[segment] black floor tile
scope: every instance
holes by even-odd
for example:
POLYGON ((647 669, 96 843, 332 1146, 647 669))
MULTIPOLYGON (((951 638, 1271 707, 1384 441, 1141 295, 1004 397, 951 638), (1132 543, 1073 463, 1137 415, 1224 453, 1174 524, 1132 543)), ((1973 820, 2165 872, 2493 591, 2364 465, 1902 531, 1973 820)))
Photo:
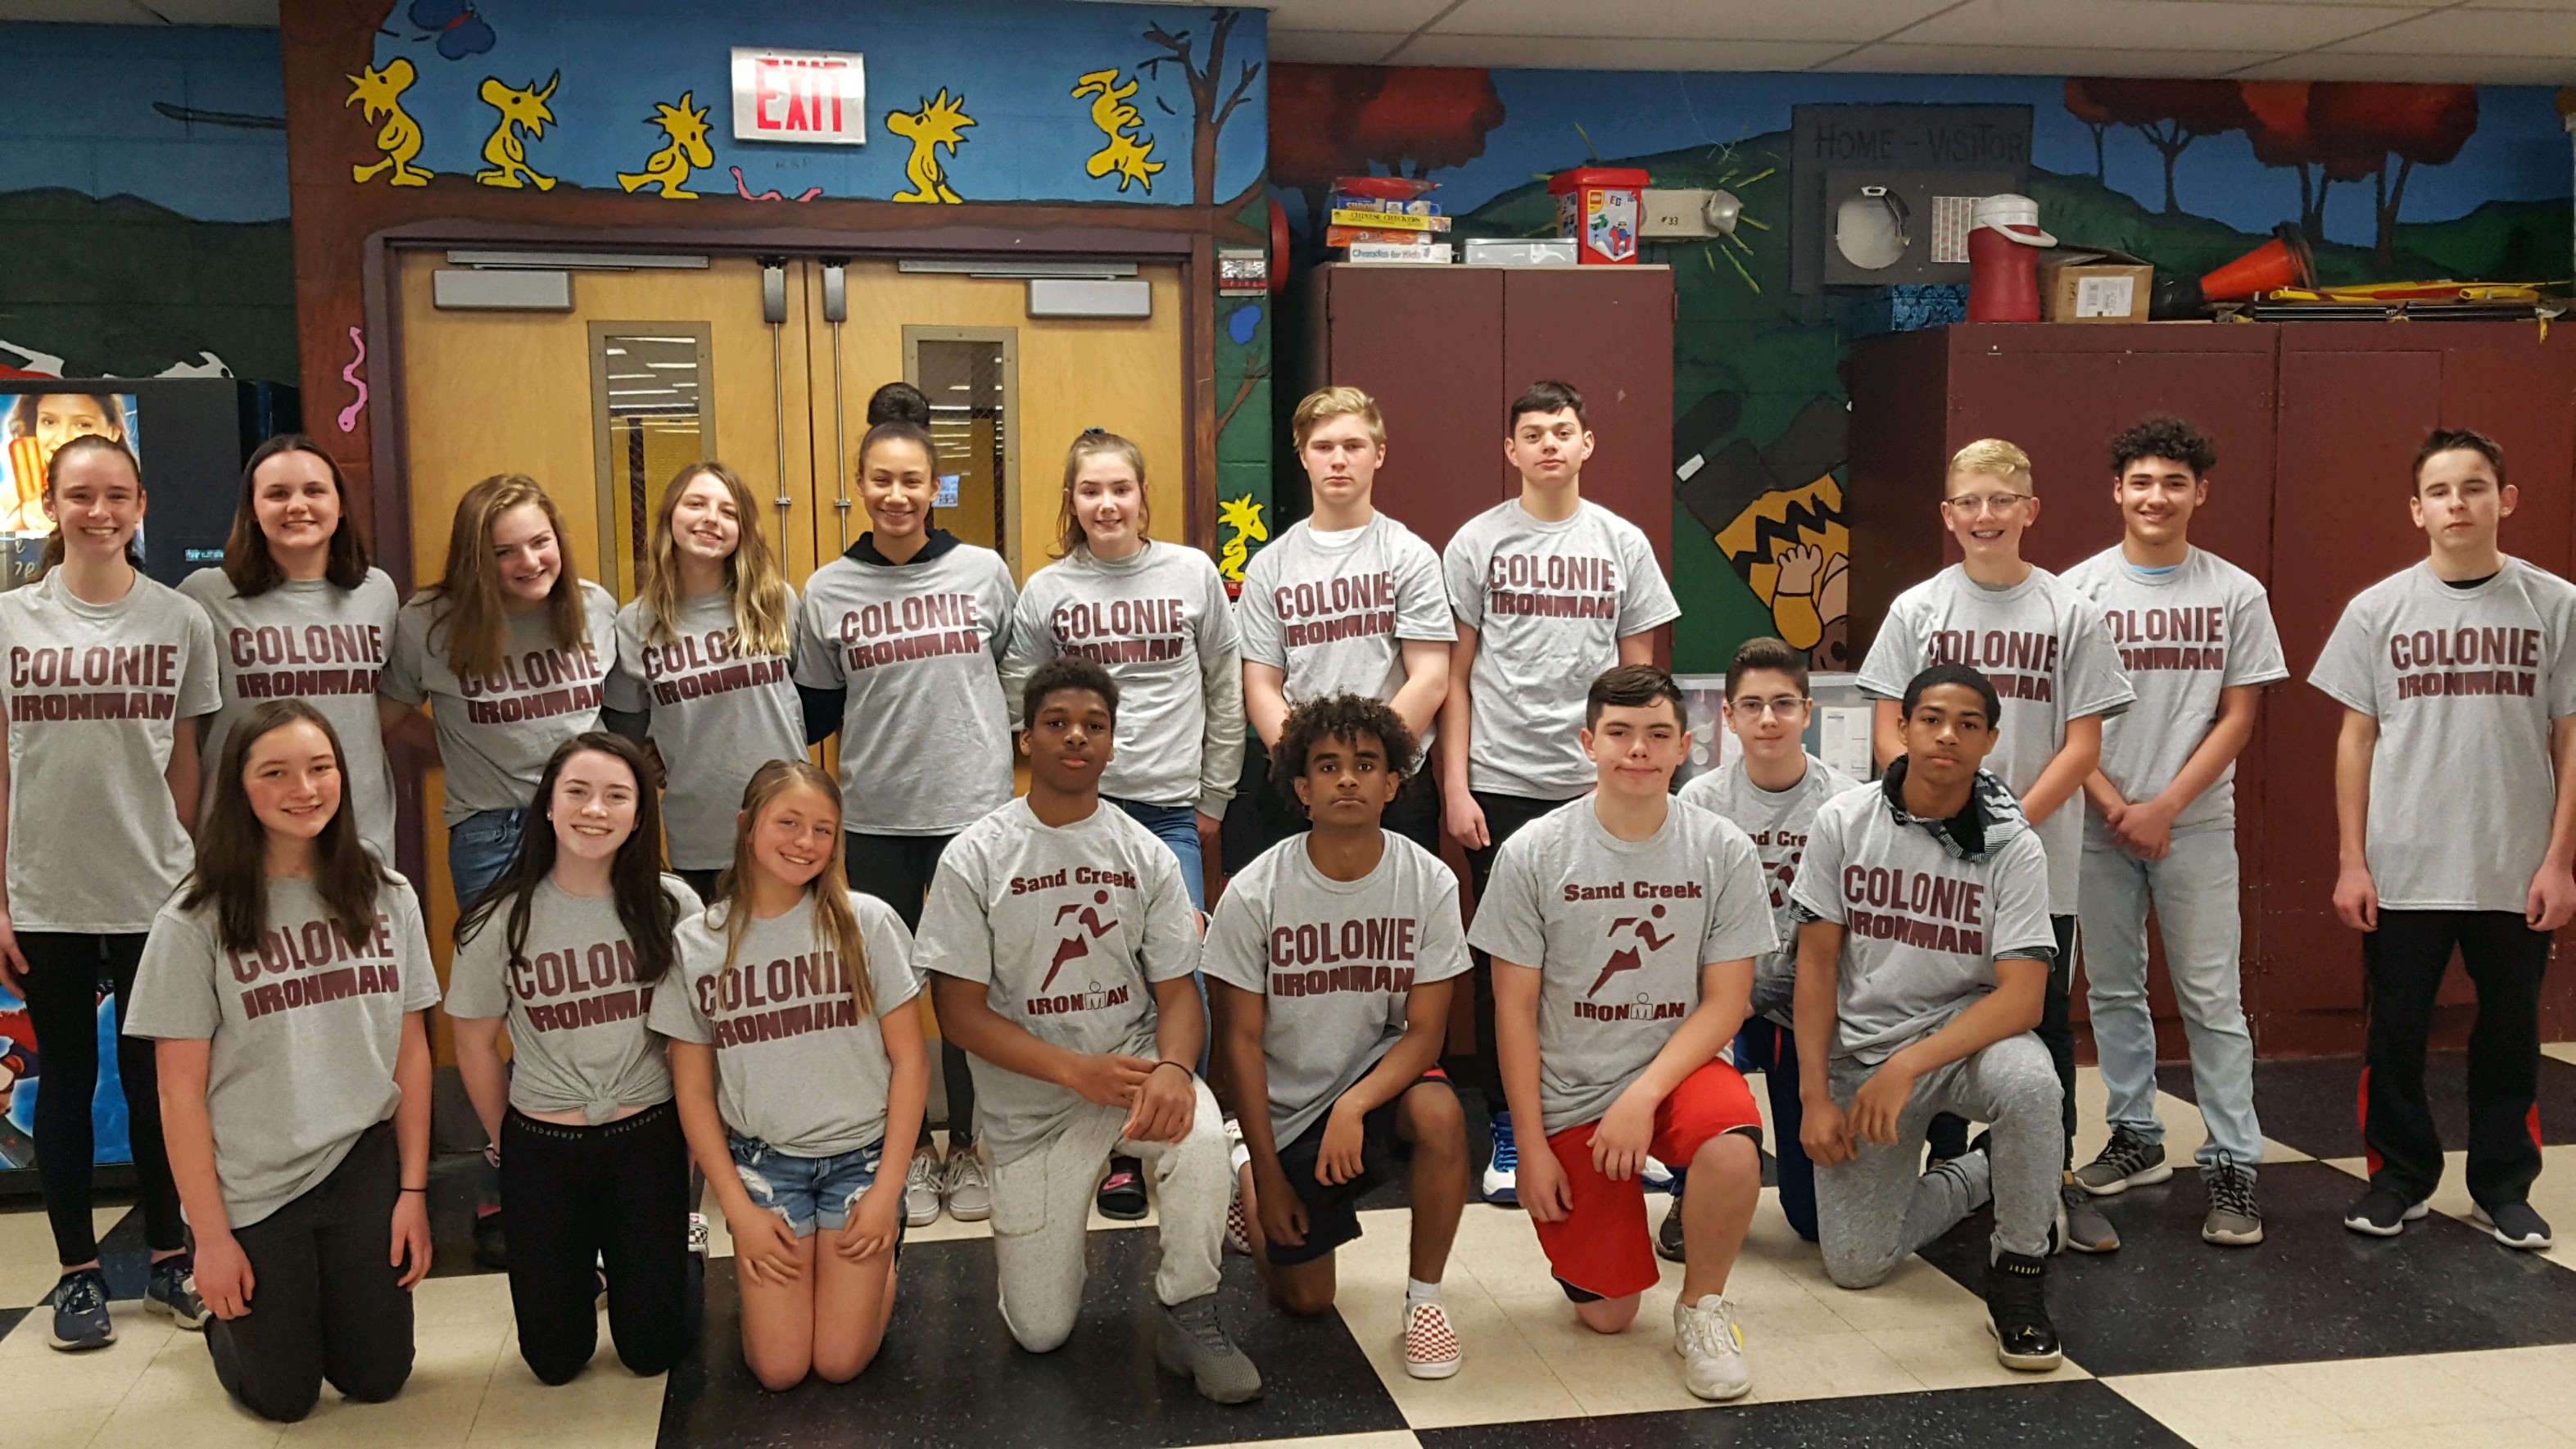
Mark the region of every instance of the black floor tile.
POLYGON ((33 1312, 33 1308, 9 1308, 0 1310, 0 1339, 5 1339, 25 1319, 33 1312))
POLYGON ((1154 1362, 1151 1334, 1158 1315, 1150 1287, 1157 1237, 1151 1230, 1117 1229, 1090 1233, 1090 1274, 1082 1314, 1071 1341, 1051 1355, 1030 1355, 1014 1345, 998 1314, 992 1246, 985 1239, 916 1243, 904 1248, 898 1301, 886 1346, 858 1381, 838 1386, 812 1381, 784 1395, 763 1392, 739 1358, 738 1296, 730 1264, 719 1261, 709 1275, 702 1346, 670 1375, 661 1424, 660 1449, 782 1449, 821 1442, 920 1448, 1067 1444, 1178 1445, 1403 1429, 1405 1421, 1339 1317, 1293 1320, 1264 1305, 1245 1259, 1227 1260, 1220 1319, 1264 1375, 1264 1398, 1231 1408, 1201 1400, 1185 1380, 1161 1373, 1154 1362))
MULTIPOLYGON (((2255 1068, 2256 1106, 2265 1136, 2319 1158, 2356 1158, 2364 1152, 2358 1121, 2358 1099, 2362 1062, 2358 1056, 2257 1061, 2255 1068)), ((2449 1149, 2465 1148, 2467 1139, 2466 1058, 2463 1052, 2439 1052, 2427 1056, 2426 1091, 2442 1140, 2449 1149)), ((2544 1056, 2539 1063, 2539 1120, 2544 1143, 2576 1145, 2576 1066, 2544 1056)), ((2178 1063, 2158 1067, 2161 1090, 2196 1101, 2189 1066, 2178 1063)))
MULTIPOLYGON (((2048 1303, 2069 1357, 2093 1374, 2113 1375, 2498 1348, 2576 1341, 2576 1275, 2536 1256, 2503 1248, 2484 1234, 2436 1212, 2395 1239, 2366 1238, 2341 1226, 2342 1212, 2364 1187, 2362 1181, 2320 1162, 2265 1165, 2258 1176, 2267 1240, 2252 1248, 2221 1249, 2197 1237, 2207 1203, 2196 1173, 2182 1172, 2166 1185, 2135 1189, 2101 1204, 2124 1240, 2121 1250, 2107 1255, 2062 1254, 2051 1260, 2048 1303)), ((1992 1220, 1981 1211, 1923 1253, 1955 1280, 1981 1293, 1992 1220)))
POLYGON ((1656 1449, 1842 1449, 1846 1446, 1976 1446, 1980 1449, 2058 1449, 2069 1444, 2104 1449, 2187 1446, 2180 1438, 2102 1383, 2074 1379, 1999 1387, 1813 1400, 1419 1431, 1424 1449, 1622 1449, 1627 1446, 1656 1449))

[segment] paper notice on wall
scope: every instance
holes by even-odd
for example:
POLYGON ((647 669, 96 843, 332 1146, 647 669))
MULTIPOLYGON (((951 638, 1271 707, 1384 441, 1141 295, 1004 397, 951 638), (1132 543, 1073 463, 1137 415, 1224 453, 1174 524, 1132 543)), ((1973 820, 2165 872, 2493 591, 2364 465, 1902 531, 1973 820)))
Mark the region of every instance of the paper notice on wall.
POLYGON ((2075 315, 2080 318, 2097 317, 2128 317, 2132 314, 2136 277, 2129 275, 2111 276, 2084 276, 2077 279, 2075 315))
POLYGON ((1970 260, 1967 238, 1977 197, 1934 196, 1930 260, 1935 264, 1966 264, 1970 260))
POLYGON ((938 475, 938 485, 934 503, 934 508, 953 508, 959 506, 962 474, 938 475))
POLYGON ((1818 709, 1818 759, 1857 780, 1868 779, 1873 773, 1872 730, 1874 705, 1824 706, 1818 709))

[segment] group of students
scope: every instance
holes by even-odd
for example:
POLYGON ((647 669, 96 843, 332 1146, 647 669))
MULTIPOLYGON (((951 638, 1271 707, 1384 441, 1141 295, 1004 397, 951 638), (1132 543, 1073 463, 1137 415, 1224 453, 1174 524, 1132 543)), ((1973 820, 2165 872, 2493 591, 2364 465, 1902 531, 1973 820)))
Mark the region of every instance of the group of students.
MULTIPOLYGON (((1593 437, 1573 388, 1540 382, 1510 405, 1505 449, 1524 486, 1434 551, 1372 501, 1386 429, 1364 393, 1326 388, 1294 414, 1314 509, 1253 560, 1235 605, 1205 554, 1148 538, 1144 458, 1124 438, 1087 431, 1066 457, 1058 559, 1016 589, 1002 558, 932 526, 937 458, 917 391, 881 389, 855 463, 871 531, 793 591, 742 481, 713 462, 684 468, 661 499, 634 603, 579 578, 553 501, 527 477, 487 478, 460 502, 442 577, 405 604, 365 556, 337 468, 309 439, 275 438, 251 458, 225 563, 168 590, 131 555, 145 495, 133 454, 105 436, 65 443, 48 470, 49 572, 0 600, 6 684, 0 963, 28 999, 47 1060, 37 1139, 60 1257, 51 1342, 84 1349, 114 1338, 87 1207, 96 989, 114 991, 156 1308, 206 1331, 220 1380, 253 1411, 298 1419, 328 1382, 356 1400, 389 1398, 409 1373, 411 1285, 427 1271, 431 959, 418 897, 393 871, 391 739, 436 748, 459 922, 444 1008, 493 1167, 522 1356, 550 1384, 588 1364, 603 1292, 616 1353, 638 1374, 667 1370, 695 1340, 693 1163, 733 1238, 745 1361, 770 1389, 863 1372, 893 1315, 901 1238, 941 1214, 991 1220, 1002 1318, 1024 1348, 1055 1349, 1078 1317, 1089 1215, 1159 1216, 1157 1361, 1223 1403, 1262 1389, 1214 1309, 1224 1250, 1243 1249, 1282 1310, 1325 1313, 1361 1196, 1402 1173, 1412 1220, 1402 1359, 1418 1378, 1454 1375, 1463 1353, 1439 1287, 1469 1197, 1519 1203, 1582 1323, 1623 1331, 1667 1256, 1684 1263, 1673 1338, 1692 1393, 1728 1400, 1752 1382, 1725 1285, 1760 1196, 1764 1121, 1742 1073, 1765 1073, 1783 1211, 1839 1285, 1863 1289, 1990 1200, 1989 1324, 2010 1367, 2061 1361, 2043 1290, 2049 1253, 2119 1246, 2096 1200, 2166 1178, 2144 980, 2152 905, 2193 1048, 2212 1243, 2260 1242, 2250 1044, 2240 1008, 2231 768, 2282 660, 2260 584, 2187 540, 2215 455, 2187 423, 2150 419, 2112 445, 2124 540, 2060 580, 2019 557, 2039 509, 2027 456, 1989 439, 1952 460, 1940 511, 1965 560, 1895 602, 1866 661, 1881 776, 1857 783, 1808 754, 1805 655, 1769 638, 1739 649, 1725 679, 1732 759, 1673 791, 1693 742, 1680 688, 1652 663, 1655 631, 1680 613, 1641 530, 1580 495, 1593 437), (2112 1137, 2075 1172, 2069 989, 2080 915, 2112 1137), (1459 977, 1469 979, 1488 1151, 1441 1065, 1459 977), (941 1034, 949 1141, 931 1142, 924 984, 941 1034), (1467 852, 1475 910, 1438 854, 1444 834, 1467 852), (1228 885, 1209 914, 1207 848, 1222 841, 1228 885), (805 753, 837 734, 837 780, 805 753), (1648 1185, 1676 1199, 1650 1232, 1648 1185)), ((2313 681, 2348 707, 2338 751, 2339 914, 2368 935, 2372 1181, 2347 1225, 2389 1235, 2420 1215, 2443 1162, 2421 1082, 2429 1007, 2454 944, 2482 993, 2471 1071, 2471 1191, 2500 1241, 2535 1248, 2537 989, 2550 931, 2576 912, 2576 669, 2566 669, 2576 588, 2496 550, 2514 495, 2493 442, 2455 431, 2426 441, 2412 504, 2430 559, 2355 600, 2313 681)))

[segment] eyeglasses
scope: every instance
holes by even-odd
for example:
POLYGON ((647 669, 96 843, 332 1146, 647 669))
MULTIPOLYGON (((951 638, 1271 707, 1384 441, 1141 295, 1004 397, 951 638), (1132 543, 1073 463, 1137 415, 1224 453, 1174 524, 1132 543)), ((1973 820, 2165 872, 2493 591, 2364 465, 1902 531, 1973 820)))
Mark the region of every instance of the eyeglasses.
POLYGON ((1970 495, 1945 499, 1942 506, 1966 516, 1974 517, 1990 512, 1998 514, 2008 513, 2022 503, 2029 501, 2033 495, 2002 493, 1987 495, 1970 495))
POLYGON ((1750 720, 1757 719, 1767 713, 1790 718, 1807 707, 1810 702, 1807 698, 1798 696, 1780 696, 1766 699, 1744 698, 1731 701, 1728 706, 1739 718, 1750 720))

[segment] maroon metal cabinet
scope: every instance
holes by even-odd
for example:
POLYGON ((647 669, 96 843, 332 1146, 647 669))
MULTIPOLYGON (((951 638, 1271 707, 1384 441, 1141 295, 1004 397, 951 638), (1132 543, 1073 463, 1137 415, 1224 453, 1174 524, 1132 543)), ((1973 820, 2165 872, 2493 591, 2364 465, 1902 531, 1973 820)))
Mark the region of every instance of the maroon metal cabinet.
MULTIPOLYGON (((2394 326, 2315 324, 1974 325, 1868 340, 1854 345, 1851 497, 1854 641, 1864 650, 1893 595, 1956 556, 1934 510, 1947 453, 1981 435, 2012 438, 2032 454, 2044 511, 2028 545, 2033 561, 2059 569, 2117 540, 2119 524, 2107 497, 2109 436, 2154 411, 2187 415, 2215 438, 2221 458, 2195 539, 2266 581, 2293 679, 2267 692, 2264 721, 2239 770, 2239 850, 2245 862, 2246 1002, 2266 1055, 2358 1050, 2363 1022, 2358 942, 2330 910, 2336 851, 2331 772, 2339 709, 2303 681, 2345 603, 2364 586, 2422 557, 2424 545, 2406 510, 2411 453, 2433 425, 2479 427, 2503 443, 2520 506, 2504 532, 2507 551, 2565 574, 2576 551, 2570 475, 2576 475, 2576 340, 2529 325, 2419 323, 2394 326)), ((2576 983, 2553 977, 2543 1003, 2549 1030, 2576 1027, 2576 983)), ((2161 1044, 2172 1054, 2182 1046, 2160 971, 2156 989, 2161 1044)), ((2471 999, 2456 975, 2443 1001, 2471 999)), ((2463 1012, 2444 1023, 2448 1035, 2465 1028, 2463 1012)))
POLYGON ((1376 502, 1438 549, 1464 520, 1517 492, 1518 482, 1504 458, 1505 407, 1531 381, 1555 377, 1581 391, 1599 448, 1584 470, 1584 495, 1627 516, 1645 530, 1670 564, 1673 292, 1667 267, 1611 266, 1541 269, 1326 264, 1305 281, 1306 388, 1350 384, 1375 396, 1388 423, 1389 451, 1376 502))

